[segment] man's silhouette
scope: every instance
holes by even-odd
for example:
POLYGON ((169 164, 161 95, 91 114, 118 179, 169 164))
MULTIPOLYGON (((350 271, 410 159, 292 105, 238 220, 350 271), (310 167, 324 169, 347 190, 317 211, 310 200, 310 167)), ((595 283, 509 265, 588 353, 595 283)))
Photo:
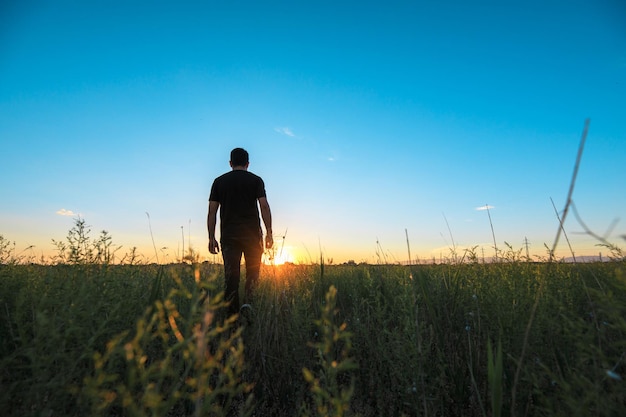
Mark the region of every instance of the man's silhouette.
POLYGON ((248 171, 249 155, 247 151, 241 148, 236 148, 231 151, 230 158, 231 171, 220 176, 214 180, 210 193, 207 223, 209 238, 209 252, 215 254, 220 250, 215 235, 218 208, 220 212, 220 238, 225 274, 225 299, 230 302, 228 310, 229 315, 238 313, 240 308, 239 291, 241 257, 244 256, 246 268, 245 296, 244 301, 248 308, 259 277, 261 259, 264 250, 263 237, 259 215, 259 208, 266 231, 265 246, 270 249, 273 245, 271 211, 267 201, 265 187, 262 178, 248 171))

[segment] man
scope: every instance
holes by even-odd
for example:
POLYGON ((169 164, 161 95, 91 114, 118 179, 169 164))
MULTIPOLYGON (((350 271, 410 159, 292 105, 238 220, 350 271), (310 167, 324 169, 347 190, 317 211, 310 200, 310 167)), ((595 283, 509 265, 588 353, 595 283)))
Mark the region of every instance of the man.
POLYGON ((260 222, 258 206, 266 230, 265 247, 270 249, 273 245, 271 211, 267 201, 264 183, 260 177, 248 171, 249 155, 247 151, 241 148, 236 148, 231 151, 230 158, 231 171, 220 176, 214 180, 210 194, 207 223, 209 238, 209 252, 216 255, 220 249, 215 235, 217 213, 220 209, 220 237, 225 276, 225 299, 230 302, 228 309, 229 316, 240 311, 239 295, 240 265, 242 253, 245 259, 246 271, 245 294, 244 307, 249 309, 254 289, 258 281, 263 248, 263 235, 260 222))

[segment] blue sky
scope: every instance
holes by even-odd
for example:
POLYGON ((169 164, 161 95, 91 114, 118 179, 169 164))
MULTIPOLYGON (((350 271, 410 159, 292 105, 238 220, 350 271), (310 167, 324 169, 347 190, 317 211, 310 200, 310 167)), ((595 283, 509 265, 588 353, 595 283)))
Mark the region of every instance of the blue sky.
MULTIPOLYGON (((494 250, 488 212, 477 209, 488 204, 497 245, 521 249, 528 238, 531 254, 544 255, 553 242, 559 225, 550 199, 563 210, 585 119, 592 120, 573 198, 581 217, 592 230, 623 246, 626 229, 623 218, 626 210, 626 100, 626 4, 621 1, 595 1, 521 1, 499 2, 425 1, 351 2, 331 1, 149 1, 9 1, 0 6, 0 234, 16 243, 17 251, 48 255, 53 249, 50 239, 63 240, 77 215, 83 217, 94 232, 107 229, 123 253, 135 245, 149 259, 155 258, 149 226, 162 259, 175 259, 184 241, 208 258, 206 224, 207 200, 213 178, 228 170, 229 151, 242 146, 251 153, 250 170, 265 178, 277 238, 300 261, 318 260, 320 248, 328 260, 401 261, 407 260, 406 228, 413 258, 428 259, 448 255, 451 248, 477 247, 489 257, 494 250)), ((596 254, 601 251, 570 213, 565 226, 577 254, 596 254)), ((564 238, 558 252, 568 255, 564 238)))

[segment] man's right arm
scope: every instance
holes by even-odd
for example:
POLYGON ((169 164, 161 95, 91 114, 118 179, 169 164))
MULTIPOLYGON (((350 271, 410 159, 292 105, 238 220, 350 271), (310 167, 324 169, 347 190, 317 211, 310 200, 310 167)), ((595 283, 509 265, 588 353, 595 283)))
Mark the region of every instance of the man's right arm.
POLYGON ((273 246, 272 223, 272 219, 270 207, 267 201, 266 197, 261 197, 258 199, 262 218, 266 229, 265 245, 268 249, 273 246))
POLYGON ((209 201, 209 204, 207 220, 207 225, 209 238, 209 242, 208 246, 210 253, 215 254, 219 251, 219 246, 215 236, 217 217, 217 213, 220 203, 216 201, 209 201))

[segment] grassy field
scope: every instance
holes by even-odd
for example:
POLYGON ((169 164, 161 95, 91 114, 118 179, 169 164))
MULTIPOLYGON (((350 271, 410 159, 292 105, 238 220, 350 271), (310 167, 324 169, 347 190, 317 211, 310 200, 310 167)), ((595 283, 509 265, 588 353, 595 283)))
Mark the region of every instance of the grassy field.
POLYGON ((109 265, 111 242, 106 234, 92 241, 78 222, 65 243, 58 243, 59 256, 47 266, 16 257, 5 240, 0 239, 0 410, 10 416, 240 416, 623 416, 626 403, 626 262, 620 251, 612 262, 589 263, 529 262, 513 252, 501 254, 497 263, 483 263, 475 255, 434 265, 298 265, 264 266, 251 321, 226 316, 222 298, 223 272, 220 265, 197 263, 168 265, 136 264, 134 255, 126 258, 127 265, 109 265))

